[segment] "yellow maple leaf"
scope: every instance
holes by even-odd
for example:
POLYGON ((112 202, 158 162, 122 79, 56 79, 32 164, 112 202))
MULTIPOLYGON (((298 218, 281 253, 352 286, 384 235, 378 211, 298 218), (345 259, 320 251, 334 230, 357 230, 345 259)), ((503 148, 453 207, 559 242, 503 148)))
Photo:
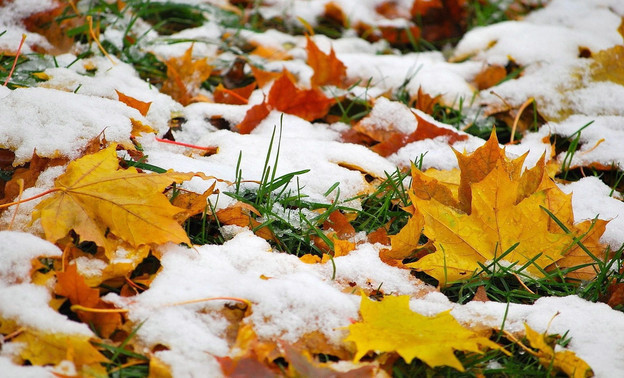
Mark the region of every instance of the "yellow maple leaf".
POLYGON ((580 358, 573 352, 568 350, 564 350, 555 352, 553 348, 546 340, 545 334, 541 334, 535 331, 525 324, 526 336, 532 348, 537 349, 536 356, 544 367, 552 367, 565 373, 570 377, 577 378, 584 378, 588 376, 593 376, 591 368, 585 361, 580 358))
MULTIPOLYGON (((574 227, 571 196, 563 193, 548 176, 544 168, 544 157, 531 170, 520 172, 525 156, 512 160, 507 159, 494 134, 487 143, 470 155, 457 154, 461 173, 457 200, 448 187, 413 168, 413 188, 410 194, 414 207, 414 216, 422 216, 424 220, 424 235, 434 242, 436 252, 406 266, 425 272, 438 280, 443 287, 449 282, 468 278, 486 262, 499 259, 505 254, 503 260, 521 267, 528 263, 526 270, 536 276, 543 276, 543 270, 559 261, 561 266, 593 262, 589 255, 577 247, 573 237, 582 234, 583 229, 574 227), (564 231, 544 209, 548 209, 569 231, 564 231), (574 251, 566 260, 563 258, 574 251)), ((603 228, 597 226, 593 233, 584 238, 594 242, 589 246, 595 256, 604 256, 604 246, 597 241, 603 228)), ((592 267, 577 274, 577 278, 589 278, 592 273, 592 267)))
POLYGON ((72 361, 79 370, 86 366, 100 367, 100 363, 108 361, 89 341, 89 336, 51 333, 46 333, 30 330, 26 330, 13 339, 13 341, 26 344, 20 351, 20 356, 23 360, 28 361, 33 365, 41 366, 48 365, 55 365, 64 360, 72 361))
POLYGON ((165 63, 167 67, 167 80, 164 81, 161 91, 169 95, 175 100, 185 106, 193 102, 199 93, 199 88, 204 81, 209 78, 212 72, 212 66, 208 64, 207 59, 205 58, 193 60, 192 55, 193 46, 191 46, 182 57, 168 59, 165 63))
POLYGON ((478 353, 482 353, 481 348, 485 347, 504 350, 497 344, 471 330, 460 325, 448 311, 444 312, 432 317, 424 316, 409 310, 409 296, 386 297, 380 302, 370 300, 363 294, 360 309, 362 321, 349 325, 349 335, 345 340, 355 342, 357 349, 355 360, 357 361, 371 350, 378 353, 396 351, 408 364, 416 357, 431 367, 446 365, 461 371, 465 370, 454 354, 454 350, 478 353))
POLYGON ((111 244, 109 232, 133 247, 148 244, 162 244, 168 242, 191 244, 189 238, 174 217, 184 210, 171 205, 162 191, 173 182, 180 182, 191 178, 195 175, 191 173, 168 172, 160 174, 150 174, 140 173, 133 167, 123 170, 119 168, 115 144, 97 153, 85 156, 70 163, 66 172, 55 180, 55 192, 36 206, 33 219, 40 218, 47 240, 54 242, 64 237, 73 229, 84 240, 94 241, 97 245, 110 249, 111 244))

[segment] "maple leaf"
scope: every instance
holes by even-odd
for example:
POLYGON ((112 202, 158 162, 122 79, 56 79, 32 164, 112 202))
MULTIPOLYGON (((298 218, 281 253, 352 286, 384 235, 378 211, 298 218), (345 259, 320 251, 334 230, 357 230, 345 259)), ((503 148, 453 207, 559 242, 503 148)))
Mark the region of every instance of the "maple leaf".
POLYGON ((357 361, 371 350, 378 353, 395 351, 409 364, 414 358, 418 358, 431 367, 446 365, 461 371, 465 370, 454 354, 454 351, 465 351, 477 353, 481 353, 481 347, 486 347, 494 349, 502 349, 499 345, 480 335, 460 325, 448 310, 432 317, 423 316, 410 310, 409 305, 409 296, 385 297, 381 302, 369 300, 366 296, 362 295, 360 310, 362 321, 349 325, 349 335, 345 340, 355 342, 357 349, 355 360, 357 361))
MULTIPOLYGON (((67 267, 65 271, 57 273, 57 283, 55 293, 68 298, 72 305, 78 305, 90 308, 112 308, 109 304, 101 301, 98 289, 92 288, 87 285, 84 277, 78 273, 76 264, 72 264, 67 267)), ((96 313, 81 311, 77 311, 78 316, 82 322, 94 326, 102 337, 109 337, 121 324, 121 316, 117 313, 96 313)))
POLYGON ((245 117, 242 122, 238 124, 236 128, 240 134, 247 134, 251 133, 260 122, 266 118, 271 111, 270 107, 267 103, 263 101, 262 103, 252 106, 246 113, 245 117))
POLYGON ((541 334, 535 331, 525 324, 526 337, 532 347, 538 350, 536 355, 543 366, 548 368, 552 367, 565 373, 570 377, 577 378, 584 378, 588 376, 594 376, 590 366, 573 352, 568 350, 563 350, 555 352, 552 346, 547 342, 545 334, 541 334))
POLYGON ((207 59, 203 58, 198 60, 193 60, 192 55, 193 45, 180 58, 172 58, 166 61, 167 71, 167 80, 164 81, 161 91, 169 95, 175 100, 183 105, 187 105, 193 102, 195 97, 198 93, 200 85, 209 78, 212 72, 212 66, 207 63, 207 59))
POLYGON ((214 89, 213 95, 215 102, 220 103, 236 105, 244 105, 248 103, 248 100, 251 94, 256 87, 256 83, 252 83, 246 86, 238 88, 230 89, 226 89, 221 83, 214 89))
POLYGON ((312 87, 316 87, 326 85, 333 85, 339 87, 341 87, 346 76, 346 66, 335 56, 335 52, 332 47, 329 55, 322 52, 310 37, 306 36, 307 46, 306 44, 307 58, 307 64, 315 71, 311 78, 311 83, 312 87))
POLYGON ((115 90, 118 96, 119 101, 139 111, 141 115, 146 116, 152 103, 153 102, 144 102, 132 97, 128 96, 121 92, 115 90))
POLYGON ((333 103, 333 100, 326 97, 322 91, 316 88, 312 89, 304 90, 297 88, 288 74, 284 73, 273 83, 268 96, 268 103, 272 108, 285 113, 292 114, 309 121, 321 118, 326 115, 330 107, 333 103))
POLYGON ((392 133, 388 136, 380 143, 372 147, 372 150, 384 157, 390 156, 404 146, 415 141, 434 138, 440 136, 447 136, 449 145, 459 141, 467 140, 468 136, 450 129, 437 126, 418 114, 413 112, 414 117, 417 119, 418 125, 415 131, 410 134, 406 134, 398 132, 392 133))
POLYGON ((54 193, 36 206, 33 220, 40 218, 47 240, 54 242, 64 237, 73 229, 84 240, 92 241, 108 250, 112 247, 107 236, 109 232, 134 247, 146 244, 162 244, 168 242, 191 244, 184 230, 175 219, 175 216, 184 210, 171 205, 162 191, 173 182, 180 182, 191 178, 196 174, 188 173, 168 172, 160 174, 148 174, 140 173, 133 167, 120 171, 116 151, 116 145, 114 144, 99 152, 85 156, 70 163, 66 172, 55 180, 54 193))
MULTIPOLYGON (((506 158, 504 150, 499 148, 494 132, 489 141, 470 155, 456 153, 461 171, 457 199, 451 189, 416 169, 412 170, 413 186, 409 194, 417 214, 424 219, 424 234, 435 244, 436 252, 406 266, 423 271, 435 278, 444 286, 449 282, 466 278, 479 269, 479 265, 499 258, 505 252, 504 260, 522 266, 528 263, 527 271, 536 276, 543 276, 543 270, 556 263, 560 266, 593 262, 590 256, 574 241, 574 237, 590 230, 573 226, 573 216, 570 196, 563 193, 546 174, 544 167, 544 156, 533 169, 520 173, 525 156, 510 161, 506 158), (562 230, 547 211, 542 210, 546 209, 563 224, 568 225, 566 230, 562 230)), ((587 245, 595 256, 604 256, 604 246, 598 242, 602 223, 582 239, 592 242, 587 245)), ((581 270, 576 277, 587 278, 596 272, 581 270)))
POLYGON ((28 361, 33 365, 41 366, 48 365, 55 365, 64 360, 72 361, 77 368, 82 370, 89 366, 90 369, 101 370, 106 373, 105 369, 99 363, 108 361, 89 341, 90 337, 82 335, 77 335, 53 333, 45 333, 38 331, 30 330, 26 330, 13 339, 13 342, 19 343, 23 343, 24 347, 20 349, 19 356, 24 360, 28 361))

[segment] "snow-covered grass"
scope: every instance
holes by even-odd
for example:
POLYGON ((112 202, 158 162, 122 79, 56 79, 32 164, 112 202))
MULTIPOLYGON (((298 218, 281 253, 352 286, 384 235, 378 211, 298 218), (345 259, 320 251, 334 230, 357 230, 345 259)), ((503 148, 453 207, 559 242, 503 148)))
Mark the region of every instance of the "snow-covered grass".
MULTIPOLYGON (((38 198, 0 212, 0 331, 6 339, 0 350, 0 365, 7 376, 48 376, 81 372, 70 352, 59 363, 29 367, 19 353, 28 346, 10 341, 23 330, 93 337, 95 345, 114 361, 105 365, 109 375, 169 370, 175 377, 223 376, 223 357, 241 357, 237 331, 251 325, 259 341, 274 341, 273 366, 286 362, 279 343, 304 343, 316 332, 329 352, 311 351, 314 361, 337 362, 350 323, 359 319, 360 290, 377 299, 389 295, 409 295, 411 310, 429 316, 448 310, 461 324, 476 329, 495 329, 492 338, 507 348, 511 356, 493 350, 481 355, 456 352, 469 374, 546 375, 549 369, 504 336, 504 331, 522 335, 525 323, 539 332, 562 335, 556 348, 570 350, 589 364, 596 376, 609 377, 624 374, 622 300, 604 305, 623 283, 624 219, 623 187, 624 93, 622 58, 624 5, 618 0, 579 0, 470 2, 461 29, 435 41, 425 41, 427 26, 410 15, 414 1, 336 0, 244 2, 237 7, 226 1, 130 1, 126 2, 80 1, 61 6, 55 1, 16 0, 0 2, 0 83, 0 137, 0 185, 30 169, 21 198, 33 197, 54 187, 54 181, 98 136, 120 144, 120 159, 145 171, 200 172, 217 180, 196 177, 174 188, 173 193, 204 193, 214 185, 204 210, 183 223, 194 246, 168 244, 152 247, 148 257, 133 261, 134 254, 120 247, 111 258, 78 238, 49 243, 39 220, 31 221, 38 198), (409 219, 409 167, 449 171, 458 167, 453 150, 471 152, 483 145, 493 126, 505 148, 509 158, 528 153, 524 166, 530 169, 545 153, 554 178, 564 193, 571 193, 575 221, 609 219, 601 241, 611 249, 607 259, 596 263, 597 278, 583 282, 565 280, 566 271, 554 270, 539 279, 498 257, 467 280, 440 288, 434 278, 405 268, 416 256, 392 264, 384 255, 388 235, 396 235, 409 219), (314 71, 307 63, 305 32, 315 31, 311 38, 326 54, 332 48, 346 68, 344 87, 326 86, 321 90, 336 101, 325 118, 309 121, 273 109, 248 135, 236 132, 251 107, 264 102, 273 84, 255 88, 244 105, 216 103, 214 93, 220 84, 229 89, 242 87, 255 80, 250 67, 292 72, 299 86, 309 89, 314 71), (104 302, 123 311, 123 325, 107 339, 98 338, 55 293, 56 273, 75 263, 90 286, 99 288, 104 302), (185 106, 161 89, 171 70, 171 59, 182 56, 192 46, 193 60, 206 58, 214 72, 193 91, 194 102, 185 106), (466 137, 450 146, 448 135, 416 140, 384 158, 369 148, 375 141, 359 136, 346 141, 354 126, 380 133, 413 133, 420 126, 414 112, 427 122, 466 137), (223 224, 218 212, 242 203, 254 224, 223 224), (393 41, 381 30, 409 30, 409 25, 422 27, 424 35, 393 41), (120 101, 117 92, 151 104, 146 114, 120 101), (480 90, 475 78, 495 66, 498 78, 480 90), (338 239, 334 211, 354 228, 338 239), (22 33, 27 36, 14 73, 8 77, 22 33), (437 101, 425 115, 420 92, 437 101), (161 138, 217 150, 213 152, 163 142, 161 138), (154 132, 135 132, 137 121, 152 128, 154 132), (64 29, 56 31, 42 27, 60 20, 64 29), (483 289, 487 302, 472 300, 483 289), (226 304, 209 298, 236 298, 226 304), (338 254, 347 243, 353 250, 338 254)), ((418 360, 408 363, 399 358, 386 372, 368 358, 378 373, 404 376, 460 374, 451 368, 430 368, 418 360)))

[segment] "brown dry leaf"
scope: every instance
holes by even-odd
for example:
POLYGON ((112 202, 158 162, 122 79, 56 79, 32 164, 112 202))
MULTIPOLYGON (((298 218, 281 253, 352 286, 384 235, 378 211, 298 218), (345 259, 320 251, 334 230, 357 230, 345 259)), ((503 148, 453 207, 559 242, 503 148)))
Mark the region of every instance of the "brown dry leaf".
POLYGON ((431 317, 424 316, 410 310, 409 305, 410 296, 386 297, 380 302, 371 300, 362 294, 360 309, 362 321, 349 325, 349 336, 344 340, 354 342, 357 348, 355 362, 371 351, 378 353, 396 351, 408 364, 416 357, 431 367, 442 366, 450 366, 460 371, 464 371, 462 364, 454 355, 454 351, 467 351, 477 353, 482 353, 482 348, 488 348, 504 350, 497 344, 471 330, 463 327, 450 314, 450 310, 431 317))
POLYGON ((115 144, 97 153, 83 157, 70 163, 66 172, 55 180, 55 192, 36 206, 32 219, 40 219, 47 240, 55 242, 69 234, 72 229, 84 240, 92 241, 111 252, 114 246, 106 235, 110 233, 134 247, 146 244, 162 244, 169 242, 190 244, 190 240, 175 218, 183 210, 171 205, 162 191, 173 182, 180 182, 192 178, 195 174, 187 173, 168 172, 161 174, 143 174, 132 167, 120 171, 116 151, 115 144))
POLYGON ((180 213, 177 217, 179 223, 183 222, 190 217, 199 214, 203 214, 209 212, 208 205, 208 197, 215 192, 216 180, 204 193, 200 194, 193 192, 189 192, 185 191, 177 195, 172 201, 172 205, 185 210, 184 213, 180 213))
MULTIPOLYGON (((261 224, 251 214, 258 216, 260 216, 257 210, 250 205, 242 202, 236 202, 235 204, 227 208, 219 210, 215 215, 221 224, 230 225, 236 225, 242 227, 248 227, 253 230, 261 224)), ((275 240, 275 236, 270 229, 265 226, 254 231, 255 234, 267 240, 275 240)))
POLYGON ((356 232, 354 228, 350 223, 346 216, 342 212, 338 210, 334 210, 329 216, 323 225, 324 230, 328 230, 331 229, 336 232, 337 237, 343 239, 349 238, 355 236, 356 232))
POLYGON ((152 103, 153 102, 144 102, 132 97, 126 95, 116 90, 115 91, 118 96, 119 101, 122 102, 130 107, 135 109, 139 111, 142 116, 146 116, 152 103))
POLYGON ((307 46, 306 44, 307 58, 307 64, 313 69, 314 73, 311 79, 311 83, 312 87, 315 87, 327 85, 333 85, 339 87, 343 86, 346 75, 346 66, 339 60, 338 60, 332 47, 329 54, 329 55, 322 52, 310 37, 306 36, 307 46))
POLYGON ((474 85, 480 90, 483 90, 494 86, 503 80, 507 75, 505 67, 498 65, 487 65, 482 71, 477 74, 473 80, 474 85))
MULTIPOLYGON (((59 55, 70 51, 74 44, 74 39, 68 36, 68 31, 86 24, 84 16, 67 17, 66 11, 69 6, 59 1, 54 1, 55 7, 51 10, 35 13, 26 18, 22 21, 28 31, 37 33, 43 35, 46 39, 54 48, 47 50, 40 46, 35 46, 34 50, 38 52, 59 55)), ((74 15, 73 10, 68 13, 74 15)))
POLYGON ((410 103, 412 103, 414 108, 418 109, 427 114, 433 114, 434 108, 436 104, 439 104, 442 96, 443 95, 439 94, 433 97, 427 93, 424 92, 420 86, 417 93, 414 97, 410 98, 410 103))
POLYGON ((26 167, 16 169, 13 173, 10 180, 5 183, 4 188, 4 196, 0 198, 0 204, 2 204, 14 201, 20 193, 20 187, 19 180, 23 180, 23 188, 24 190, 35 185, 41 173, 46 169, 50 167, 63 165, 67 163, 67 159, 63 158, 51 158, 39 157, 35 151, 30 161, 26 167))
MULTIPOLYGON (((306 348, 298 349, 286 343, 281 343, 281 346, 285 353, 285 357, 289 364, 288 368, 289 376, 296 377, 334 378, 349 378, 374 377, 380 368, 372 365, 365 365, 353 368, 347 371, 338 371, 331 368, 332 363, 320 363, 314 360, 312 356, 313 351, 306 348)), ((325 349, 318 353, 322 353, 334 355, 325 349)))
POLYGON ((324 117, 328 112, 331 105, 335 101, 326 97, 322 91, 316 88, 305 90, 297 88, 291 78, 287 73, 283 73, 273 84, 268 96, 268 103, 272 108, 282 112, 294 115, 309 121, 324 117))
POLYGON ((193 45, 181 57, 168 59, 165 63, 167 67, 167 80, 164 81, 161 91, 169 95, 175 100, 185 106, 193 102, 196 95, 198 95, 200 86, 205 80, 209 78, 212 72, 212 66, 208 64, 206 57, 198 60, 193 60, 192 55, 193 45))

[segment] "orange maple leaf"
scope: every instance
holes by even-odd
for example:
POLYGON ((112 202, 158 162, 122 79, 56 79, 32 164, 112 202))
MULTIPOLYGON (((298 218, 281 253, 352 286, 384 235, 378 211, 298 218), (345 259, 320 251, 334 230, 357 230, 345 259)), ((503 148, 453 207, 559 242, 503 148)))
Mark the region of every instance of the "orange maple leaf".
POLYGON ((282 112, 294 115, 309 121, 321 118, 326 115, 334 101, 326 97, 322 91, 316 88, 305 90, 297 88, 292 80, 287 73, 283 73, 273 84, 268 96, 268 103, 272 108, 282 112))
MULTIPOLYGON (((76 264, 71 264, 62 272, 57 272, 57 284, 55 290, 56 294, 63 296, 68 298, 72 305, 77 305, 88 308, 96 308, 101 309, 113 307, 110 305, 100 300, 99 289, 92 288, 87 285, 84 277, 78 273, 76 264)), ((117 327, 121 325, 121 316, 117 313, 99 313, 87 312, 78 310, 77 313, 80 320, 87 324, 93 325, 102 337, 109 337, 117 327)))
POLYGON ((150 174, 140 173, 133 167, 120 171, 116 151, 115 144, 95 154, 85 156, 70 163, 65 173, 56 179, 52 196, 41 201, 36 207, 33 219, 40 219, 47 239, 54 242, 64 237, 73 229, 83 240, 92 241, 109 251, 114 247, 108 234, 110 233, 134 247, 146 244, 161 244, 169 242, 190 244, 190 240, 174 217, 184 210, 171 205, 162 191, 173 182, 180 182, 192 178, 195 174, 187 173, 168 172, 161 174, 150 174))
POLYGON ((195 97, 199 91, 199 87, 205 80, 209 78, 212 72, 212 66, 207 63, 207 59, 203 58, 198 60, 193 60, 192 55, 193 46, 191 46, 182 57, 168 59, 165 63, 167 67, 167 78, 164 82, 161 91, 169 95, 175 100, 179 102, 183 105, 187 105, 195 101, 195 97))
POLYGON ((240 134, 248 134, 255 129, 261 121, 265 119, 271 111, 271 107, 264 101, 262 103, 252 106, 246 113, 245 117, 242 122, 238 124, 236 128, 240 134))
POLYGON ((434 138, 440 136, 448 136, 448 144, 452 145, 454 142, 461 141, 468 139, 467 134, 462 134, 453 130, 437 126, 415 113, 413 113, 418 122, 418 125, 416 130, 410 134, 406 134, 398 132, 390 133, 384 141, 372 147, 372 150, 384 157, 391 155, 406 145, 415 141, 434 138))
POLYGON ((346 66, 336 57, 335 52, 332 47, 329 55, 322 52, 310 37, 306 36, 307 63, 314 71, 311 81, 312 88, 325 85, 333 85, 338 87, 342 87, 346 74, 346 66))
POLYGON ((128 96, 121 92, 115 90, 118 96, 120 102, 122 102, 127 105, 139 111, 141 115, 146 116, 152 103, 153 102, 144 102, 132 97, 128 96))

